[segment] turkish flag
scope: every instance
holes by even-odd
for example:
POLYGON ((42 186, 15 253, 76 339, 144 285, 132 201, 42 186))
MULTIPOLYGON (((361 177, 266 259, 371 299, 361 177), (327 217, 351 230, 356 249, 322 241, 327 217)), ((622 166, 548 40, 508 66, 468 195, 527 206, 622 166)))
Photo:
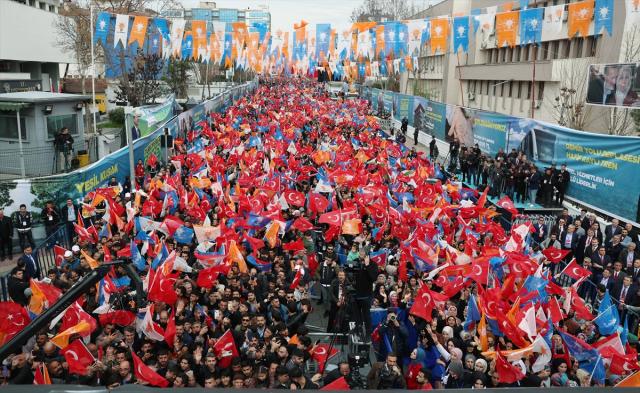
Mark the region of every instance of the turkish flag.
POLYGON ((129 247, 124 247, 116 252, 116 256, 120 258, 131 258, 131 248, 129 247))
POLYGON ((301 238, 297 240, 292 242, 286 243, 282 245, 282 248, 287 251, 292 251, 294 252, 299 251, 305 249, 303 240, 301 238))
POLYGON ((148 294, 148 300, 163 302, 172 305, 177 301, 177 295, 174 288, 174 283, 180 272, 176 272, 175 275, 170 274, 166 276, 160 267, 155 273, 153 279, 149 285, 148 294))
POLYGON ((472 264, 472 268, 471 273, 467 276, 478 283, 478 285, 487 285, 488 280, 489 268, 490 264, 489 263, 489 259, 485 257, 481 257, 474 260, 472 264))
POLYGON ((429 290, 426 286, 422 286, 419 290, 412 306, 410 310, 410 314, 420 317, 429 322, 432 320, 432 311, 439 301, 441 303, 448 301, 448 296, 429 290))
POLYGON ((621 375, 625 375, 632 371, 635 371, 640 369, 637 359, 637 354, 631 353, 627 355, 614 354, 611 360, 609 371, 613 374, 621 375))
POLYGON ((173 309, 168 321, 164 334, 164 338, 166 343, 171 347, 173 347, 176 333, 175 310, 176 309, 173 309))
POLYGON ((60 246, 56 245, 54 245, 54 249, 55 261, 56 266, 59 267, 64 260, 64 255, 67 250, 64 248, 60 246))
POLYGON ((3 317, 0 320, 0 344, 6 342, 27 326, 30 322, 29 314, 25 308, 21 305, 11 301, 6 302, 0 302, 0 313, 3 317))
POLYGON ((571 251, 572 250, 562 250, 551 247, 548 248, 542 251, 543 255, 550 261, 554 263, 557 263, 564 259, 571 251))
POLYGON ((313 229, 314 228, 313 224, 303 217, 299 217, 299 218, 295 220, 293 224, 291 225, 291 229, 296 229, 302 232, 305 232, 313 229))
POLYGON ((198 273, 197 284, 198 287, 209 289, 213 287, 215 281, 220 273, 220 266, 216 266, 202 270, 198 273))
POLYGON ((287 189, 282 192, 282 194, 289 205, 301 207, 305 205, 306 199, 303 193, 298 191, 287 189))
POLYGON ((138 380, 146 382, 150 385, 160 387, 166 387, 170 384, 168 381, 149 367, 136 355, 134 351, 131 351, 131 355, 133 359, 134 365, 134 369, 135 375, 138 380))
POLYGON ((572 259, 570 263, 567 265, 563 271, 564 274, 576 280, 580 280, 591 275, 591 271, 582 267, 578 265, 575 259, 572 259))
POLYGON ((565 318, 565 316, 558 302, 556 297, 551 297, 549 304, 549 313, 554 325, 556 325, 560 322, 565 318))
POLYGON ((338 210, 334 211, 333 211, 320 215, 318 222, 327 224, 335 226, 341 226, 342 220, 341 212, 338 210))
POLYGON ((105 313, 98 316, 100 324, 103 326, 108 323, 115 324, 121 326, 127 326, 132 325, 135 321, 136 317, 134 313, 130 311, 122 310, 117 310, 117 311, 105 313))
POLYGON ((233 359, 239 356, 239 353, 236 347, 231 331, 227 330, 216 342, 213 347, 214 352, 218 358, 218 364, 221 369, 229 368, 233 359))
POLYGON ((321 343, 316 345, 313 350, 311 356, 318 364, 318 372, 321 373, 324 371, 324 367, 327 360, 331 358, 340 352, 332 346, 330 350, 330 344, 321 343))
POLYGON ((61 351, 68 365, 70 373, 81 375, 86 375, 88 367, 95 362, 95 359, 86 347, 81 340, 75 340, 64 349, 61 351))
POLYGON ((497 203, 498 206, 506 210, 512 214, 513 215, 517 215, 518 211, 515 206, 513 202, 508 196, 504 196, 504 197, 500 199, 497 203))
POLYGON ((254 238, 245 234, 244 238, 249 244, 254 252, 259 250, 264 247, 265 247, 265 245, 264 241, 260 239, 254 238))
POLYGON ((296 272, 296 273, 292 282, 290 286, 291 291, 292 290, 298 287, 304 275, 304 270, 301 266, 296 272))
POLYGON ((341 377, 326 385, 319 390, 351 390, 344 376, 341 376, 341 377))
POLYGON ((570 298, 570 307, 567 309, 573 309, 578 317, 582 319, 589 320, 593 320, 594 317, 590 310, 586 306, 584 300, 580 297, 574 287, 570 287, 570 294, 567 295, 568 298, 570 298))
POLYGON ((525 375, 524 375, 519 367, 514 366, 505 360, 499 352, 496 352, 495 369, 498 375, 500 383, 511 384, 523 379, 525 375))

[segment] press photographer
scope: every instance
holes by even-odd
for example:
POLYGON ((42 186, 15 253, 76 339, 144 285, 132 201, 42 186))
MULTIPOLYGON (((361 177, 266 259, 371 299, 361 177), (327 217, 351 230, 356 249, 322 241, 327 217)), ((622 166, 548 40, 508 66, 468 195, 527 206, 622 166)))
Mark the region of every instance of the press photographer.
POLYGON ((388 389, 406 389, 406 383, 401 370, 397 363, 397 357, 395 353, 389 353, 385 362, 378 362, 373 365, 367 377, 367 388, 372 390, 381 389, 379 390, 388 389))

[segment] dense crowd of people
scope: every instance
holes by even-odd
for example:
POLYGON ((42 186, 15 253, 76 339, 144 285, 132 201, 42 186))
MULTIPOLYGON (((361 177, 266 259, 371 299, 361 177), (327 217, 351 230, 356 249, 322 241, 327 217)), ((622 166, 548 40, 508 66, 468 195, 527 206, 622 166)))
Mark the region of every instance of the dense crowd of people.
MULTIPOLYGON (((486 202, 489 195, 514 192, 523 198, 520 172, 537 171, 518 153, 487 159, 474 147, 456 153, 464 177, 480 187, 467 190, 431 162, 427 154, 408 148, 381 132, 366 100, 331 99, 320 84, 300 79, 266 79, 251 96, 242 98, 221 113, 211 113, 183 138, 176 139, 175 151, 167 164, 152 156, 135 166, 137 189, 122 190, 115 179, 86 195, 79 207, 68 200, 63 213, 50 204, 42 212, 45 223, 50 216, 68 227, 75 244, 67 251, 56 244, 57 266, 41 272, 27 239, 18 265, 11 272, 9 292, 13 302, 1 302, 0 338, 5 342, 98 266, 121 258, 131 262, 144 282, 143 303, 123 265, 113 265, 108 275, 35 336, 21 350, 4 360, 6 382, 13 384, 50 383, 114 387, 135 383, 162 387, 336 389, 531 387, 613 385, 640 368, 637 357, 638 291, 640 258, 634 246, 640 239, 634 229, 615 222, 601 231, 593 216, 570 217, 566 211, 551 228, 537 222, 514 225, 507 232, 497 221, 502 211, 486 202), (326 361, 338 351, 333 345, 313 340, 307 322, 312 314, 328 319, 328 333, 353 332, 375 349, 370 371, 360 377, 359 366, 345 359, 332 369, 326 361)), ((557 190, 564 167, 553 181, 557 190)))

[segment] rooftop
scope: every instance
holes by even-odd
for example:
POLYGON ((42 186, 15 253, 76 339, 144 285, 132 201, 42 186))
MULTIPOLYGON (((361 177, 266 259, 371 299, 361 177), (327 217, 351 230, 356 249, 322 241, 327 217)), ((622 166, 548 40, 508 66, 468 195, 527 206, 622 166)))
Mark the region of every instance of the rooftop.
POLYGON ((9 102, 22 102, 29 103, 52 102, 84 101, 89 100, 92 96, 77 94, 56 93, 37 91, 29 91, 25 92, 17 92, 0 94, 0 101, 9 102))

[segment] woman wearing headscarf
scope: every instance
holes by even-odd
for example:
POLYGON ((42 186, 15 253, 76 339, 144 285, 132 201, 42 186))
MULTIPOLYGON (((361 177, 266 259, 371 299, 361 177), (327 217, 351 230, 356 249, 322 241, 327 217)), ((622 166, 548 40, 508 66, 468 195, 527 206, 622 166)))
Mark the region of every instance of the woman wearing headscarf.
POLYGON ((425 365, 426 353, 424 349, 418 347, 413 350, 410 355, 410 363, 406 369, 407 371, 405 377, 407 388, 411 390, 414 390, 418 388, 418 383, 416 379, 420 371, 425 365))

